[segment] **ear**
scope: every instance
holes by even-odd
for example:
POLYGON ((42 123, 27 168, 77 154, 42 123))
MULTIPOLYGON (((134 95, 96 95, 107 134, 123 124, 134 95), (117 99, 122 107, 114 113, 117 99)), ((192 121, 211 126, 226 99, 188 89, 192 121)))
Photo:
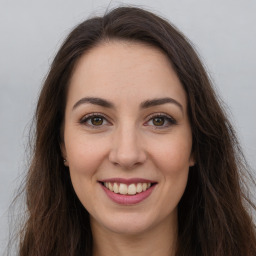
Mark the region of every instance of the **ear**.
POLYGON ((190 156, 189 163, 189 167, 191 167, 195 165, 196 163, 194 153, 193 151, 190 156))
POLYGON ((61 153, 63 158, 64 165, 68 167, 69 166, 67 156, 66 149, 64 141, 63 140, 60 144, 61 153))

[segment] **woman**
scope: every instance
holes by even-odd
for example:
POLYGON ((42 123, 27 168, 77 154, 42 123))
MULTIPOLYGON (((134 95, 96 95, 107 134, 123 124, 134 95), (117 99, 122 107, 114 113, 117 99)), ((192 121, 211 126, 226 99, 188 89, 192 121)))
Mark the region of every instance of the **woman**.
POLYGON ((256 241, 254 224, 244 204, 254 207, 241 188, 241 176, 246 171, 241 153, 233 130, 223 111, 202 65, 193 48, 179 31, 163 19, 142 9, 122 7, 114 10, 101 17, 89 19, 77 26, 70 34, 56 55, 41 92, 36 113, 36 129, 34 153, 26 183, 28 218, 21 234, 20 255, 95 255, 196 255, 213 256, 256 255, 256 241))

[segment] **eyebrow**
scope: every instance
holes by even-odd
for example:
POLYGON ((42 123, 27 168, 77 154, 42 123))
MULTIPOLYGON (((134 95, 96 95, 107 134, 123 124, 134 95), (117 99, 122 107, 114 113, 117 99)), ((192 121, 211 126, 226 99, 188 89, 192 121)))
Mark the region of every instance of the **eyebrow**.
POLYGON ((73 109, 73 110, 79 106, 83 104, 89 103, 94 105, 98 105, 106 108, 114 108, 114 105, 110 102, 106 100, 101 98, 91 97, 84 97, 74 104, 73 109))
POLYGON ((141 103, 140 106, 142 109, 149 108, 155 106, 161 105, 163 104, 170 103, 174 104, 180 108, 183 113, 183 108, 182 104, 179 103, 179 102, 172 98, 166 97, 164 98, 158 98, 150 100, 147 100, 141 103))
MULTIPOLYGON (((84 97, 74 104, 73 109, 73 110, 77 108, 79 106, 83 104, 90 103, 88 104, 98 105, 107 108, 115 108, 114 104, 107 100, 101 98, 95 97, 84 97)), ((148 100, 145 101, 140 104, 140 108, 143 109, 165 104, 170 103, 174 104, 180 108, 183 113, 183 107, 179 102, 172 98, 166 97, 164 98, 159 98, 148 100)))

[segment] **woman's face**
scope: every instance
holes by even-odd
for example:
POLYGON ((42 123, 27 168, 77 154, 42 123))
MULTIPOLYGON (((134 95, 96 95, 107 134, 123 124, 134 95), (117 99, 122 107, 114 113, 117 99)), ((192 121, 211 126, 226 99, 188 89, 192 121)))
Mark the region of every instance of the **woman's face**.
POLYGON ((177 206, 182 196, 186 186, 189 168, 195 163, 191 154, 192 142, 192 136, 187 111, 186 94, 170 63, 165 55, 157 49, 143 44, 120 41, 114 41, 97 46, 83 56, 79 61, 74 71, 68 92, 65 114, 64 133, 64 142, 62 146, 62 153, 70 172, 72 183, 76 193, 81 202, 90 214, 92 226, 122 234, 140 234, 165 223, 177 224, 177 206))

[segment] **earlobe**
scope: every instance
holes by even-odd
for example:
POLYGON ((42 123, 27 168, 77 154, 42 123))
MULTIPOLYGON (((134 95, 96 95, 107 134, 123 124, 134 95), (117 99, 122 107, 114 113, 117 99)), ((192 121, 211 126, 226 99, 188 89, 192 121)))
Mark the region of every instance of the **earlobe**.
POLYGON ((68 165, 68 161, 65 159, 63 159, 63 162, 66 167, 70 166, 68 165))
POLYGON ((63 141, 60 145, 61 152, 63 159, 63 161, 64 165, 68 167, 69 166, 68 163, 67 157, 66 150, 64 142, 63 141))
POLYGON ((190 161, 189 167, 191 167, 195 166, 196 163, 194 161, 190 161))
POLYGON ((195 166, 196 162, 195 160, 194 153, 191 153, 191 155, 189 161, 189 167, 191 167, 195 166))

